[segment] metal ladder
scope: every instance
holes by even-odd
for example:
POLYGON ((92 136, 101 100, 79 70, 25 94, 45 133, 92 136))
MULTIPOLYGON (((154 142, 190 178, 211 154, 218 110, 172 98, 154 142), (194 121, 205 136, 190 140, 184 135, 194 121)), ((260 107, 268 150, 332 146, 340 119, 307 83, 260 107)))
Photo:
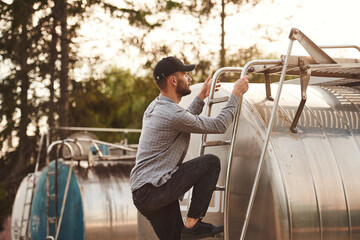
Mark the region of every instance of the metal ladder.
POLYGON ((28 239, 28 229, 30 221, 29 220, 31 210, 32 198, 33 194, 33 190, 35 186, 35 179, 32 179, 32 184, 31 183, 31 178, 34 176, 34 178, 35 178, 35 175, 31 174, 28 174, 27 177, 26 181, 27 181, 25 196, 24 200, 25 199, 23 207, 22 215, 20 223, 20 238, 18 239, 24 239, 22 240, 28 239), (28 196, 30 193, 30 200, 28 201, 29 196, 28 196), (24 228, 25 226, 25 230, 24 232, 24 228))
MULTIPOLYGON (((269 100, 273 100, 274 102, 269 122, 266 133, 266 139, 263 146, 254 181, 244 221, 240 238, 241 240, 245 239, 247 229, 256 193, 258 186, 266 152, 270 137, 274 119, 277 109, 288 66, 289 59, 294 41, 297 40, 311 56, 317 64, 324 66, 335 66, 336 62, 330 57, 319 47, 315 44, 304 34, 299 29, 292 28, 289 37, 290 41, 288 46, 287 53, 284 58, 275 60, 257 60, 249 62, 242 68, 223 68, 218 70, 215 74, 212 80, 210 92, 205 112, 206 116, 210 117, 212 105, 218 103, 227 101, 227 98, 214 98, 215 86, 218 79, 221 74, 227 72, 241 72, 240 78, 244 77, 247 72, 254 71, 254 67, 258 65, 264 65, 260 68, 267 69, 269 65, 273 65, 282 66, 279 84, 275 100, 272 99, 270 91, 270 83, 269 76, 265 71, 266 97, 269 100)), ((216 190, 225 191, 224 208, 224 239, 229 240, 229 225, 228 221, 229 207, 229 190, 231 175, 231 171, 234 149, 236 140, 238 123, 240 115, 242 102, 242 98, 241 97, 233 127, 231 140, 223 141, 217 141, 207 142, 207 134, 203 134, 202 137, 200 155, 203 155, 206 147, 220 146, 223 145, 230 145, 230 149, 228 155, 228 162, 225 187, 217 187, 216 190)), ((290 129, 294 133, 296 133, 296 126, 306 101, 306 91, 311 73, 310 65, 306 67, 299 65, 300 71, 301 93, 302 99, 295 117, 290 129)))
MULTIPOLYGON (((241 110, 242 102, 243 97, 241 97, 235 117, 232 130, 231 139, 223 141, 221 140, 211 141, 207 141, 207 134, 202 134, 202 137, 200 149, 200 156, 204 155, 206 147, 212 147, 219 146, 230 145, 230 149, 228 155, 228 163, 226 175, 226 179, 225 186, 216 186, 215 191, 225 191, 224 208, 224 239, 229 239, 229 225, 228 221, 229 201, 229 194, 230 178, 232 162, 237 132, 238 123, 241 110)), ((275 60, 257 60, 249 62, 244 68, 238 67, 225 67, 220 69, 216 71, 212 79, 210 91, 208 99, 205 110, 205 116, 211 117, 211 112, 213 104, 222 103, 228 101, 229 97, 225 97, 215 98, 215 93, 216 85, 217 81, 222 74, 232 72, 236 72, 241 73, 240 78, 244 77, 252 65, 275 64, 280 64, 284 61, 277 59, 275 60)))
MULTIPOLYGON (((83 148, 79 142, 90 142, 94 146, 100 159, 104 158, 98 144, 104 144, 124 150, 129 151, 137 151, 134 149, 123 146, 92 139, 80 138, 75 139, 68 139, 56 141, 50 144, 47 150, 46 163, 47 168, 46 183, 46 192, 47 196, 46 207, 46 219, 47 225, 46 236, 46 240, 57 240, 59 237, 61 225, 63 219, 68 192, 72 174, 73 162, 75 160, 87 160, 81 156, 84 156, 83 148), (60 211, 60 216, 58 216, 58 200, 57 202, 58 194, 57 177, 58 173, 57 164, 59 156, 59 152, 64 146, 68 148, 70 152, 70 157, 65 160, 70 160, 70 165, 63 197, 63 199, 60 211), (52 148, 57 145, 60 145, 57 150, 56 158, 55 163, 55 170, 50 172, 49 169, 50 159, 50 155, 52 148), (55 193, 53 194, 50 193, 50 176, 54 174, 55 189, 55 193), (55 216, 50 216, 50 203, 51 199, 55 199, 55 216), (80 158, 74 155, 74 149, 70 143, 74 143, 77 147, 80 154, 80 158), (50 236, 50 227, 51 223, 55 225, 55 236, 50 236)), ((87 158, 90 167, 91 163, 87 158)))
POLYGON ((45 134, 42 134, 39 143, 39 147, 34 173, 30 174, 28 174, 27 179, 27 183, 25 197, 24 205, 20 224, 20 239, 21 239, 25 240, 29 238, 30 240, 29 233, 29 229, 31 210, 36 184, 37 173, 38 171, 40 158, 44 139, 45 134), (33 177, 32 184, 30 187, 29 185, 31 177, 33 177), (26 200, 28 199, 28 195, 30 192, 30 201, 26 200), (23 231, 24 223, 25 225, 25 231, 23 231), (28 211, 24 211, 27 207, 28 211))
MULTIPOLYGON (((73 160, 73 149, 71 145, 65 140, 56 141, 51 144, 47 150, 46 163, 47 168, 46 177, 46 235, 46 239, 58 239, 60 229, 63 215, 67 197, 70 182, 72 174, 73 160), (70 153, 70 159, 71 161, 65 188, 63 200, 60 214, 60 218, 58 218, 58 180, 57 182, 58 174, 58 162, 59 152, 64 145, 69 149, 70 153), (55 161, 55 170, 50 172, 49 162, 50 164, 50 154, 53 147, 60 144, 62 145, 57 149, 57 154, 55 161), (50 176, 54 175, 55 190, 54 193, 50 193, 50 176), (50 202, 51 200, 55 201, 55 211, 54 216, 50 216, 50 202), (55 237, 50 235, 50 225, 53 224, 55 228, 55 237)), ((83 153, 81 145, 75 142, 79 149, 81 154, 83 153)))

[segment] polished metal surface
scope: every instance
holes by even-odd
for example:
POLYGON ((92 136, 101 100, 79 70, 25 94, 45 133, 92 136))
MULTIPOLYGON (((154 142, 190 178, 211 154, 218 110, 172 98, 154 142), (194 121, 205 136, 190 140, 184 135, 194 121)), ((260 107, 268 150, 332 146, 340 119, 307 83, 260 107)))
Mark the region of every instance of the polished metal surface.
MULTIPOLYGON (((265 161, 247 232, 246 239, 360 239, 360 103, 360 94, 359 85, 350 86, 309 85, 307 92, 307 100, 297 126, 298 133, 291 133, 290 127, 301 99, 300 84, 285 84, 274 120, 273 130, 265 156, 265 161)), ((262 84, 250 84, 249 92, 244 95, 242 111, 239 120, 230 187, 230 203, 229 207, 230 239, 239 239, 249 199, 257 165, 264 142, 272 108, 274 103, 266 99, 265 89, 262 84)), ((214 195, 208 212, 204 220, 217 224, 223 224, 223 192, 216 191, 214 195)), ((208 148, 205 153, 212 153, 220 156, 222 168, 218 185, 224 185, 227 156, 229 145, 208 148)), ((192 134, 187 160, 197 156, 201 140, 199 134, 192 134)), ((216 93, 217 97, 229 96, 233 87, 231 83, 222 83, 222 89, 216 93)), ((195 84, 192 94, 184 99, 180 104, 186 107, 201 88, 195 84)), ((232 133, 228 132, 222 135, 209 135, 209 140, 227 140, 232 133)), ((191 193, 187 193, 182 204, 183 215, 186 216, 191 193)), ((225 104, 213 105, 213 117, 217 114, 225 104)), ((277 84, 271 84, 272 91, 277 91, 277 84)))
POLYGON ((99 162, 94 164, 90 167, 74 166, 74 170, 82 195, 84 212, 85 240, 112 239, 119 239, 132 240, 137 238, 137 211, 132 201, 132 197, 129 182, 129 178, 130 172, 134 163, 122 162, 107 162, 103 163, 99 162))

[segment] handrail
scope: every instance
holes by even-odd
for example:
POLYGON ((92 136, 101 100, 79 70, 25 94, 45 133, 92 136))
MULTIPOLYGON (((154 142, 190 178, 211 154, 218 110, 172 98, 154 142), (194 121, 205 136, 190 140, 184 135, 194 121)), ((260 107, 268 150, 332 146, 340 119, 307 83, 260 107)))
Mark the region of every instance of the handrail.
MULTIPOLYGON (((225 189, 224 212, 224 231, 225 239, 229 239, 229 231, 228 214, 227 216, 229 209, 229 200, 230 190, 229 192, 232 163, 234 148, 236 139, 238 122, 240 115, 242 103, 242 96, 238 105, 237 113, 236 113, 234 122, 230 150, 228 157, 227 166, 226 178, 225 183, 225 189)), ((255 60, 248 63, 242 68, 236 68, 236 71, 242 72, 240 78, 243 78, 248 71, 249 68, 254 65, 271 64, 281 64, 283 60, 279 59, 271 60, 265 59, 267 60, 255 60)), ((225 68, 221 71, 218 71, 222 69, 220 69, 216 72, 222 73, 224 71, 229 70, 225 68)), ((213 80, 212 85, 212 87, 216 85, 216 80, 213 80)), ((212 94, 214 92, 210 90, 212 94)))
MULTIPOLYGON (((53 147, 59 144, 65 145, 69 149, 71 157, 71 160, 74 152, 71 145, 66 141, 64 140, 58 140, 60 141, 56 141, 51 144, 50 145, 47 150, 46 163, 48 168, 47 170, 49 173, 49 155, 53 147)), ((61 226, 62 216, 64 211, 63 208, 65 206, 67 195, 68 187, 68 181, 65 189, 65 191, 63 201, 63 206, 61 210, 59 221, 58 224, 55 220, 55 225, 58 233, 58 231, 61 226)), ((55 215, 57 215, 57 187, 56 185, 55 188, 55 215)), ((57 185, 57 165, 56 163, 55 170, 55 184, 57 185)), ((49 207, 48 205, 49 203, 47 199, 47 210, 46 208, 47 213, 47 217, 49 217, 49 207)), ((48 176, 47 177, 46 185, 46 189, 49 189, 49 185, 48 176)), ((49 231, 50 233, 49 227, 47 221, 47 231, 46 235, 49 236, 49 231)), ((71 164, 70 169, 72 169, 72 161, 71 164)), ((58 154, 60 148, 57 151, 58 154)), ((55 240, 58 238, 56 237, 55 236, 55 240)), ((68 180, 69 182, 69 177, 68 175, 68 180)), ((48 195, 47 198, 48 200, 48 195)))
POLYGON ((281 93, 282 88, 284 81, 286 73, 288 62, 289 57, 292 49, 293 43, 295 39, 291 38, 290 39, 290 40, 282 71, 278 87, 276 98, 275 98, 271 116, 270 119, 267 130, 266 138, 261 154, 253 186, 250 197, 250 199, 247 210, 246 214, 245 219, 241 233, 240 240, 244 240, 245 238, 246 233, 253 205, 255 199, 255 195, 257 190, 260 178, 264 160, 265 155, 269 141, 274 119, 277 109, 281 93))
POLYGON ((55 129, 61 130, 78 131, 92 131, 96 132, 100 131, 107 132, 117 132, 130 133, 128 132, 140 133, 141 131, 141 129, 136 129, 118 128, 101 128, 83 127, 64 127, 58 126, 60 127, 49 127, 50 130, 55 129))
MULTIPOLYGON (((71 161, 68 174, 67 180, 64 192, 63 200, 58 224, 55 237, 55 240, 57 240, 59 235, 60 230, 63 217, 65 207, 68 193, 70 183, 72 174, 73 160, 73 153, 71 145, 69 145, 70 152, 71 156, 71 161)), ((66 142, 63 143, 66 144, 66 142)))
POLYGON ((323 49, 332 49, 341 48, 339 49, 348 48, 352 48, 357 49, 360 53, 360 47, 356 45, 320 45, 319 47, 323 49))

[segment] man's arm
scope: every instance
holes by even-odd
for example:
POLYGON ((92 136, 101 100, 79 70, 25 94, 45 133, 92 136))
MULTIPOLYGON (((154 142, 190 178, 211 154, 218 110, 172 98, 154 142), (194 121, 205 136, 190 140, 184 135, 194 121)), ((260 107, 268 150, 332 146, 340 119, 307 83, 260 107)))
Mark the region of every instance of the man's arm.
MULTIPOLYGON (((196 115, 199 115, 202 111, 204 104, 204 99, 209 96, 209 94, 211 86, 211 77, 209 76, 205 81, 203 84, 201 89, 198 95, 197 96, 187 109, 190 113, 192 113, 196 115)), ((220 86, 220 81, 218 81, 216 86, 215 91, 219 91, 218 90, 221 85, 220 86)))
MULTIPOLYGON (((179 130, 183 132, 198 133, 224 133, 233 120, 236 114, 237 109, 240 98, 248 89, 248 76, 243 77, 245 78, 240 79, 234 84, 234 88, 232 93, 227 104, 215 118, 211 118, 202 116, 197 116, 190 112, 180 108, 178 110, 175 114, 173 119, 174 127, 179 130)), ((208 90, 207 93, 208 96, 208 90)))

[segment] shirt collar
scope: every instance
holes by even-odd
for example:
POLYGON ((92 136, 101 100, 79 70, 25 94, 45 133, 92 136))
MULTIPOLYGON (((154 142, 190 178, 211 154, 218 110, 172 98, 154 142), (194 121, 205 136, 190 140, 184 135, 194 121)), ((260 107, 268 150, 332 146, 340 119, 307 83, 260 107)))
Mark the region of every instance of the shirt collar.
POLYGON ((163 100, 169 102, 175 103, 173 100, 161 94, 159 94, 159 100, 163 100))

